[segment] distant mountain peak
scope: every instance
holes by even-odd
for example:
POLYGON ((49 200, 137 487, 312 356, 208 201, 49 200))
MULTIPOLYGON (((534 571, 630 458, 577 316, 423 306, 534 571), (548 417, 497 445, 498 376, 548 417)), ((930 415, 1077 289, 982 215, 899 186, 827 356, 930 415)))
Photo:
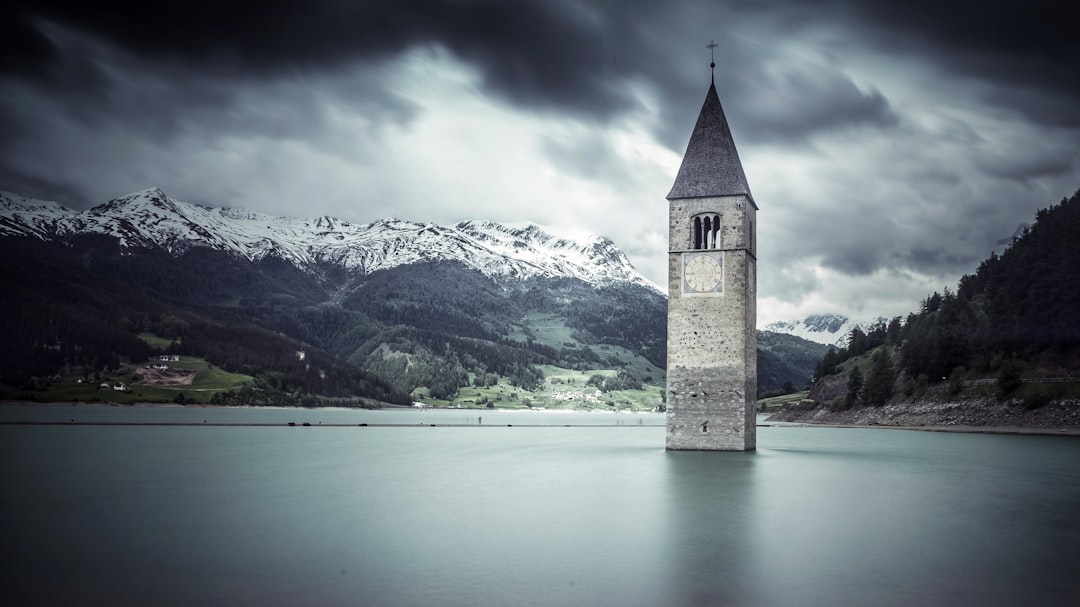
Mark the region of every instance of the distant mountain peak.
POLYGON ((98 209, 105 210, 118 208, 147 206, 170 210, 177 209, 177 201, 168 196, 164 191, 157 187, 154 187, 143 190, 115 198, 101 205, 97 206, 90 210, 98 209))
POLYGON ((818 313, 809 315, 801 319, 772 322, 765 326, 763 330, 779 333, 784 333, 797 336, 810 341, 832 346, 845 347, 852 330, 857 327, 865 331, 877 322, 887 320, 882 317, 870 319, 852 319, 843 315, 831 313, 818 313))

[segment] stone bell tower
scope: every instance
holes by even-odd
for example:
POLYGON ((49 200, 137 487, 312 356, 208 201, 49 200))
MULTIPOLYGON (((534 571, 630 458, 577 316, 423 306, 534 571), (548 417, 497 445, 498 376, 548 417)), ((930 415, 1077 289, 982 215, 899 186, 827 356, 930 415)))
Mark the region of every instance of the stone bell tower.
POLYGON ((667 449, 744 451, 756 449, 756 254, 755 225, 757 208, 751 193, 714 84, 709 89, 669 196, 669 229, 667 403, 667 449))

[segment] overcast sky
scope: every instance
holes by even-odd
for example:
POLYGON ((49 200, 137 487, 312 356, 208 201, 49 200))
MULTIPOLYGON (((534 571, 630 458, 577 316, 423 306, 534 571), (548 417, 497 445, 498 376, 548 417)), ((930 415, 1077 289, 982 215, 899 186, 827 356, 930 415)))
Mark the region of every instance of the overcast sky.
POLYGON ((320 0, 303 2, 215 0, 164 4, 141 2, 16 2, 0 9, 0 189, 83 209, 155 185, 179 200, 298 217, 329 215, 362 223, 388 217, 445 224, 471 219, 537 223, 563 235, 607 235, 654 283, 666 285, 667 195, 709 84, 709 40, 717 43, 715 80, 759 210, 759 324, 831 311, 859 318, 908 314, 931 292, 952 287, 1033 214, 1080 189, 1080 38, 1066 0, 985 1, 525 0, 320 0))

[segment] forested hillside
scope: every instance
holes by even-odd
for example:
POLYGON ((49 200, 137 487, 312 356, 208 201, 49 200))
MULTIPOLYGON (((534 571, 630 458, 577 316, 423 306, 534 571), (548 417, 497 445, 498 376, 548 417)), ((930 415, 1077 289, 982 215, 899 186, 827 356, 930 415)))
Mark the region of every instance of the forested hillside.
MULTIPOLYGON (((849 348, 827 352, 815 371, 815 380, 824 381, 841 370, 845 375, 842 401, 833 406, 881 405, 898 392, 909 396, 947 378, 953 393, 974 380, 994 377, 1005 395, 1018 388, 1024 379, 1075 375, 1080 364, 1080 190, 1071 197, 1036 213, 1034 225, 1024 230, 1001 255, 993 255, 981 263, 974 274, 964 276, 955 289, 931 294, 903 321, 898 317, 866 331, 852 331, 849 348), (876 354, 872 363, 840 365, 872 351, 876 354)), ((1028 402, 1036 404, 1065 391, 1066 385, 1031 388, 1028 402)), ((836 378, 825 382, 837 386, 836 378)))
POLYGON ((408 394, 396 391, 379 378, 310 343, 239 319, 236 313, 215 317, 212 300, 244 301, 238 294, 247 292, 249 300, 258 298, 296 300, 305 289, 295 286, 291 295, 280 280, 267 285, 252 268, 211 263, 209 255, 196 263, 182 263, 150 250, 144 255, 125 255, 113 238, 81 235, 62 248, 26 239, 0 238, 0 255, 20 262, 2 265, 0 279, 6 288, 0 291, 0 329, 5 337, 0 352, 0 383, 22 390, 40 389, 72 373, 90 377, 118 370, 123 362, 143 362, 155 353, 178 352, 204 358, 225 369, 258 376, 260 386, 283 397, 270 399, 280 403, 286 395, 361 396, 388 402, 408 403, 408 394), (152 334, 172 343, 168 347, 151 347, 139 334, 152 334), (162 294, 175 293, 172 302, 162 294), (296 354, 305 350, 303 362, 296 354))
POLYGON ((759 398, 766 394, 785 393, 804 389, 809 383, 808 369, 812 369, 828 349, 828 346, 788 334, 768 331, 757 331, 758 355, 757 359, 758 393, 759 398))

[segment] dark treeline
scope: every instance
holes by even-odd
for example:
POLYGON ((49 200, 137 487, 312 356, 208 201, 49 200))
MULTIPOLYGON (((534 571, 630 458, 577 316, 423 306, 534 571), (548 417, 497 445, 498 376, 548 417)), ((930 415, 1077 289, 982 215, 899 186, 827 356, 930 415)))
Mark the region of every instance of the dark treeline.
POLYGON ((902 326, 900 317, 895 317, 888 322, 882 321, 875 323, 865 331, 858 327, 853 328, 848 337, 848 346, 840 349, 829 347, 816 367, 813 378, 815 382, 822 377, 836 373, 838 366, 848 360, 862 355, 884 344, 896 345, 900 343, 902 326))
POLYGON ((515 315, 507 297, 493 280, 454 261, 402 266, 394 269, 378 271, 364 277, 342 302, 342 307, 347 310, 361 312, 367 317, 383 325, 405 325, 444 334, 490 340, 506 334, 508 321, 515 315))
MULTIPOLYGON (((394 390, 391 385, 369 372, 348 364, 318 348, 303 345, 295 340, 259 327, 231 326, 198 322, 189 324, 187 329, 165 352, 198 356, 224 369, 259 377, 264 390, 294 396, 312 394, 334 397, 362 396, 393 403, 405 404, 409 402, 408 394, 394 390)), ((151 323, 150 332, 157 334, 158 328, 151 323)))
POLYGON ((87 275, 67 260, 41 254, 42 246, 32 239, 0 238, 0 255, 7 261, 0 266, 0 308, 3 312, 0 316, 0 382, 19 388, 40 389, 65 369, 82 369, 88 377, 118 368, 122 359, 143 360, 150 354, 150 347, 132 333, 145 311, 156 312, 154 303, 137 292, 132 293, 110 280, 87 275))
MULTIPOLYGON (((899 371, 904 383, 895 387, 909 393, 930 383, 948 379, 955 384, 966 377, 1011 374, 1032 364, 1050 368, 1074 368, 1080 345, 1080 244, 1080 191, 1058 204, 1038 211, 1033 226, 1024 230, 1001 255, 993 254, 981 263, 974 274, 962 277, 955 291, 935 292, 922 301, 919 311, 909 314, 902 323, 899 317, 865 330, 853 329, 847 348, 828 351, 815 370, 815 380, 836 373, 839 364, 882 346, 882 358, 894 352, 895 362, 889 365, 899 371)), ((865 385, 871 378, 852 371, 849 386, 862 392, 879 387, 865 385)), ((883 366, 873 359, 873 369, 883 366)), ((884 402, 879 394, 873 402, 884 402)))
POLYGON ((544 377, 535 365, 547 364, 565 368, 588 369, 600 363, 600 357, 589 348, 554 348, 529 339, 522 341, 507 339, 487 341, 405 326, 395 326, 375 334, 356 351, 364 353, 363 366, 392 384, 398 390, 409 392, 421 386, 427 386, 434 398, 452 398, 460 388, 469 385, 469 372, 476 377, 499 376, 506 378, 511 385, 530 390, 539 388, 544 377))
POLYGON ((642 382, 630 372, 625 369, 619 369, 614 377, 605 377, 599 374, 594 374, 587 380, 587 384, 595 387, 602 392, 609 392, 619 390, 638 390, 642 389, 642 382))
POLYGON ((122 251, 115 241, 87 246, 87 236, 80 235, 72 239, 71 245, 77 250, 85 251, 84 267, 98 275, 107 276, 126 285, 134 285, 163 302, 204 309, 215 306, 254 307, 270 302, 295 306, 315 303, 327 297, 324 288, 313 278, 281 259, 270 257, 254 262, 205 247, 193 247, 177 256, 156 247, 122 251))
MULTIPOLYGON (((666 319, 667 310, 664 300, 622 296, 612 292, 611 296, 602 298, 603 305, 591 307, 574 306, 568 310, 568 318, 571 325, 584 335, 582 341, 586 343, 608 343, 621 346, 631 351, 640 351, 647 360, 657 367, 666 367, 667 350, 666 322, 657 322, 656 319, 666 319), (651 307, 644 310, 635 305, 645 303, 651 307)), ((621 287, 618 289, 643 289, 642 287, 621 287)))
POLYGON ((812 380, 811 372, 827 350, 828 346, 786 334, 766 331, 757 331, 757 373, 759 398, 789 393, 806 388, 812 380))

